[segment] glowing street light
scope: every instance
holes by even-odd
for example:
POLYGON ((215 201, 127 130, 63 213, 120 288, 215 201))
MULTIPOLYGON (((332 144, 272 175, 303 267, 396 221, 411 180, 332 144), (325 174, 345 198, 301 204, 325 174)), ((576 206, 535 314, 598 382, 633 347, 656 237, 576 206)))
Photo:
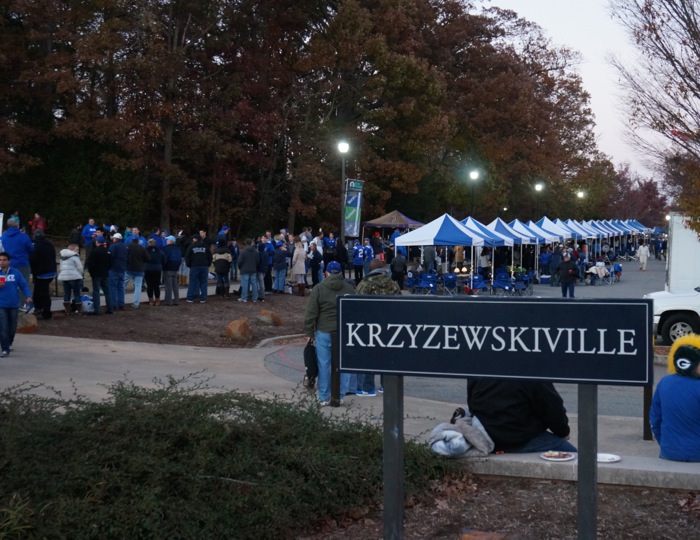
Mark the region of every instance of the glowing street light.
POLYGON ((346 200, 345 193, 346 177, 345 164, 346 160, 345 156, 348 152, 350 148, 349 144, 344 141, 340 141, 337 146, 338 150, 341 155, 341 175, 340 198, 340 233, 341 243, 345 245, 345 198, 346 200))
POLYGON ((536 194, 535 192, 536 202, 536 218, 539 217, 539 193, 543 190, 544 186, 544 184, 540 182, 537 182, 534 187, 536 194))
POLYGON ((469 172, 469 177, 471 181, 471 206, 472 204, 471 213, 472 218, 474 214, 475 202, 475 195, 474 191, 475 185, 479 177, 479 170, 473 170, 469 172))

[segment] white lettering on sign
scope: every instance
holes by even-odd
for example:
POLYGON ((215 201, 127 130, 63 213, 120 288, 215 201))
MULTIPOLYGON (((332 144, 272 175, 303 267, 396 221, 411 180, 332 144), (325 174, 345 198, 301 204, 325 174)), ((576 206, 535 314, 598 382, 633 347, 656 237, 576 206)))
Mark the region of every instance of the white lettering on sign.
POLYGON ((361 323, 345 323, 345 346, 364 348, 405 348, 432 350, 468 350, 519 353, 540 353, 544 352, 589 355, 603 354, 636 355, 638 351, 635 345, 636 330, 632 329, 618 329, 615 333, 603 328, 561 328, 520 326, 516 327, 470 325, 430 325, 361 323))

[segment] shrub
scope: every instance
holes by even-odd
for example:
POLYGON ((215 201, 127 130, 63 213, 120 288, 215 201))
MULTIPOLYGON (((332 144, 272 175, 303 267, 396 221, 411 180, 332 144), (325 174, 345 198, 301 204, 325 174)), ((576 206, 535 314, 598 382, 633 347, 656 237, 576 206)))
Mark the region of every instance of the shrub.
MULTIPOLYGON (((14 388, 0 394, 0 537, 155 538, 233 537, 240 538, 290 537, 321 516, 340 517, 354 507, 380 501, 382 476, 382 441, 380 429, 364 421, 324 416, 313 399, 302 397, 290 402, 271 395, 263 399, 234 392, 214 392, 189 379, 182 381, 170 380, 153 388, 138 387, 126 381, 109 386, 110 399, 95 404, 77 396, 65 400, 57 393, 47 396, 46 388, 14 388)), ((407 442, 405 454, 407 495, 421 492, 433 479, 440 478, 458 465, 434 455, 423 445, 407 442)))

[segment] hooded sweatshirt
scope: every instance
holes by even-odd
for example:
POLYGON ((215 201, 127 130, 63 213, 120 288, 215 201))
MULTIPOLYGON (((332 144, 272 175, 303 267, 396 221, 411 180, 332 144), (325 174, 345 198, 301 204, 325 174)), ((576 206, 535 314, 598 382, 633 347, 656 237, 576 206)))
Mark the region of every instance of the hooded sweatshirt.
POLYGON ((62 249, 60 252, 60 268, 58 278, 59 281, 67 281, 83 279, 83 266, 79 254, 69 249, 62 249))
POLYGON ((341 295, 352 294, 356 291, 352 286, 344 281, 342 274, 329 274, 327 278, 313 288, 307 304, 305 315, 304 330, 305 334, 311 336, 317 331, 330 333, 336 330, 337 314, 336 298, 341 295))
POLYGON ((34 250, 34 246, 29 237, 17 227, 9 227, 2 235, 1 239, 3 250, 9 254, 11 258, 11 264, 13 268, 24 268, 30 266, 29 256, 34 250))
POLYGON ((20 272, 11 266, 7 268, 7 272, 3 272, 0 269, 0 274, 5 275, 6 283, 4 287, 0 287, 0 307, 7 308, 13 308, 15 309, 19 307, 19 300, 18 289, 21 289, 26 297, 31 297, 31 291, 29 286, 20 272))

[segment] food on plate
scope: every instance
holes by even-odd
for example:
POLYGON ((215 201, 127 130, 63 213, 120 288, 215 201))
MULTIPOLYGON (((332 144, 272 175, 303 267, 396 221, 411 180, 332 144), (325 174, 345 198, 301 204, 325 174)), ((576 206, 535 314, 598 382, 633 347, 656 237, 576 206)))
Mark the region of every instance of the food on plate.
POLYGON ((548 451, 543 454, 543 457, 554 459, 566 459, 572 457, 572 453, 553 451, 548 451))

